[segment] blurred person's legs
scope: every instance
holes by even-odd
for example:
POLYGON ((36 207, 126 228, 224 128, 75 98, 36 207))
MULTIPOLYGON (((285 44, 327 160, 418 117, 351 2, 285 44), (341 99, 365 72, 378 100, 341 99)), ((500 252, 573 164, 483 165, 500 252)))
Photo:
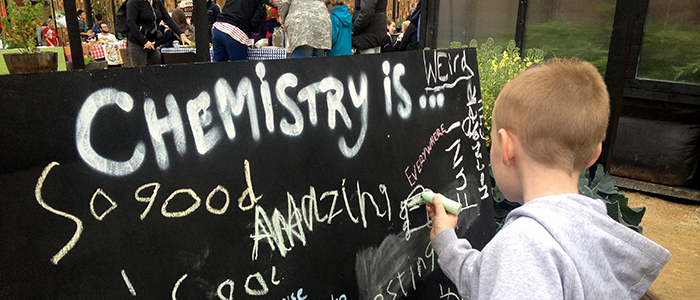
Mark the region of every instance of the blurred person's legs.
POLYGON ((292 58, 300 58, 311 57, 313 56, 314 48, 311 47, 306 45, 302 45, 295 48, 292 53, 292 58))
POLYGON ((304 45, 296 47, 292 53, 292 58, 317 57, 325 56, 325 51, 327 50, 314 48, 307 45, 304 45))
POLYGON ((247 55, 248 47, 235 40, 229 35, 213 27, 212 40, 213 52, 213 61, 217 62, 226 61, 232 61, 247 60, 247 55))
POLYGON ((157 50, 148 50, 147 48, 147 60, 149 65, 158 65, 162 64, 160 50, 156 49, 157 50))
POLYGON ((313 56, 316 57, 322 57, 326 56, 326 51, 328 50, 322 49, 318 49, 314 48, 313 56))
POLYGON ((161 64, 160 52, 157 50, 151 50, 143 48, 143 46, 132 43, 128 43, 128 50, 131 62, 132 67, 144 67, 148 64, 153 65, 161 64))

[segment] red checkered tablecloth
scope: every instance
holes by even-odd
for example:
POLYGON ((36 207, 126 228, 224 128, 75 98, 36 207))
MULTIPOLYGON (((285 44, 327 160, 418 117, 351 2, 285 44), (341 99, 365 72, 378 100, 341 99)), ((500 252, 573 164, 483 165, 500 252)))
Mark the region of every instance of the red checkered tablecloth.
POLYGON ((105 53, 104 46, 100 44, 95 44, 97 45, 91 45, 90 48, 90 53, 93 58, 96 59, 96 60, 105 58, 105 53))

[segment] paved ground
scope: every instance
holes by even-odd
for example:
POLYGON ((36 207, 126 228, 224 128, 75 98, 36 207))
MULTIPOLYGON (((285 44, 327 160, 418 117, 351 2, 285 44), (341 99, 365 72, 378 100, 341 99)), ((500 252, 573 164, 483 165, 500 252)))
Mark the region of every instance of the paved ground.
POLYGON ((673 254, 671 259, 659 276, 650 289, 662 299, 700 299, 700 202, 674 200, 665 198, 658 198, 646 194, 623 190, 628 199, 631 207, 643 206, 647 209, 641 223, 644 235, 669 250, 673 254))

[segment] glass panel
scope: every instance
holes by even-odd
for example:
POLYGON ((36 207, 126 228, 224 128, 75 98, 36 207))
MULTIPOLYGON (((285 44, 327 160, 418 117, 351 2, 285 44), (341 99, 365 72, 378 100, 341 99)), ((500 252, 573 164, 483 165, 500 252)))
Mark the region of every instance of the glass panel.
POLYGON ((700 83, 700 7, 697 0, 650 0, 637 76, 643 78, 680 81, 694 83, 700 83))
POLYGON ((524 43, 524 48, 537 48, 545 51, 545 58, 560 57, 574 57, 591 62, 604 74, 607 62, 608 52, 614 17, 615 0, 581 0, 577 1, 559 0, 530 0, 529 4, 527 25, 524 43))
POLYGON ((439 12, 436 31, 438 48, 448 48, 451 42, 459 42, 463 44, 468 44, 472 39, 476 39, 480 45, 485 42, 487 38, 492 37, 496 43, 505 45, 509 40, 514 39, 515 35, 516 20, 518 8, 518 1, 506 0, 442 0, 439 4, 439 12))

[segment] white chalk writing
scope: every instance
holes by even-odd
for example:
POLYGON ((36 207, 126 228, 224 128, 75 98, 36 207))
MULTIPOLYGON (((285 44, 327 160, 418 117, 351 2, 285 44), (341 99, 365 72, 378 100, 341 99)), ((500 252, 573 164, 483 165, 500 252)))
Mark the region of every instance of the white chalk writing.
POLYGON ((255 214, 254 233, 249 236, 254 242, 251 260, 257 260, 260 241, 266 242, 272 251, 277 250, 281 256, 285 257, 290 250, 295 247, 297 238, 303 246, 306 245, 306 230, 313 231, 313 226, 315 222, 331 224, 333 219, 344 211, 353 223, 359 224, 361 218, 363 228, 367 228, 366 203, 367 199, 374 207, 376 216, 382 218, 386 216, 390 220, 391 205, 384 186, 379 187, 381 193, 386 195, 386 209, 382 210, 372 194, 361 189, 359 180, 356 184, 360 217, 353 216, 350 201, 345 186, 345 180, 343 180, 340 192, 336 190, 325 191, 317 199, 315 187, 310 186, 308 194, 301 197, 298 206, 292 194, 287 192, 287 211, 286 218, 276 207, 272 212, 271 216, 259 205, 255 207, 255 214), (325 199, 331 201, 329 212, 321 217, 318 208, 318 203, 325 199), (336 209, 336 202, 341 194, 345 209, 336 209))
MULTIPOLYGON (((280 105, 289 115, 282 114, 279 124, 282 133, 289 136, 297 136, 304 131, 304 114, 299 105, 306 103, 310 124, 316 128, 318 121, 317 94, 325 95, 327 114, 326 123, 329 129, 336 130, 336 118, 340 118, 346 130, 359 130, 355 143, 350 143, 342 134, 338 140, 338 147, 342 154, 349 158, 356 156, 364 142, 368 128, 369 99, 367 74, 361 72, 358 84, 353 76, 348 76, 347 87, 337 78, 330 76, 299 89, 296 103, 286 90, 298 84, 297 76, 290 72, 280 76, 275 85, 275 95, 280 105), (355 107, 357 119, 352 119, 349 108, 355 107), (347 89, 352 105, 347 105, 345 94, 347 89)), ((235 91, 226 79, 219 78, 214 85, 213 91, 216 108, 212 108, 210 92, 203 91, 195 98, 187 101, 185 111, 197 152, 203 156, 219 144, 225 134, 231 142, 238 136, 233 119, 242 117, 245 107, 250 124, 251 135, 254 141, 260 141, 262 137, 258 122, 258 112, 254 86, 250 78, 244 77, 239 81, 235 91), (220 118, 221 124, 214 124, 214 113, 220 118)), ((109 87, 92 93, 85 101, 78 115, 76 126, 76 142, 81 158, 92 168, 108 175, 123 176, 133 173, 142 166, 146 157, 146 147, 144 141, 137 141, 131 158, 126 161, 117 161, 100 155, 91 145, 91 128, 100 110, 113 105, 117 106, 128 115, 133 109, 134 99, 128 94, 109 87)), ((183 155, 187 152, 187 142, 185 126, 176 97, 170 94, 165 97, 166 116, 159 119, 155 101, 149 97, 144 100, 144 118, 148 126, 150 139, 158 166, 164 170, 170 167, 170 159, 165 140, 171 134, 178 154, 183 155)), ((266 128, 271 134, 275 129, 274 104, 269 82, 265 79, 264 65, 258 64, 255 69, 259 79, 266 128)), ((398 115, 405 119, 411 115, 412 104, 411 97, 400 81, 405 72, 405 66, 397 63, 389 80, 401 101, 397 106, 398 115)), ((390 96, 386 101, 391 106, 390 96)))
POLYGON ((453 54, 437 50, 432 51, 423 51, 423 57, 425 69, 425 75, 429 86, 424 89, 427 91, 439 91, 455 87, 461 81, 469 81, 475 74, 467 64, 466 50, 453 56, 453 54), (468 75, 460 75, 465 73, 468 75))
POLYGON ((123 279, 129 291, 132 295, 132 296, 136 296, 136 292, 130 280, 126 274, 125 270, 122 270, 121 273, 123 279))
POLYGON ((74 234, 67 244, 62 248, 52 257, 51 262, 56 265, 76 244, 80 237, 83 230, 83 222, 78 218, 72 215, 55 209, 49 206, 44 200, 42 194, 42 189, 45 181, 49 173, 54 167, 60 165, 56 162, 52 162, 43 170, 41 175, 37 181, 35 188, 35 197, 38 203, 45 209, 53 213, 71 220, 76 223, 76 230, 74 234))

